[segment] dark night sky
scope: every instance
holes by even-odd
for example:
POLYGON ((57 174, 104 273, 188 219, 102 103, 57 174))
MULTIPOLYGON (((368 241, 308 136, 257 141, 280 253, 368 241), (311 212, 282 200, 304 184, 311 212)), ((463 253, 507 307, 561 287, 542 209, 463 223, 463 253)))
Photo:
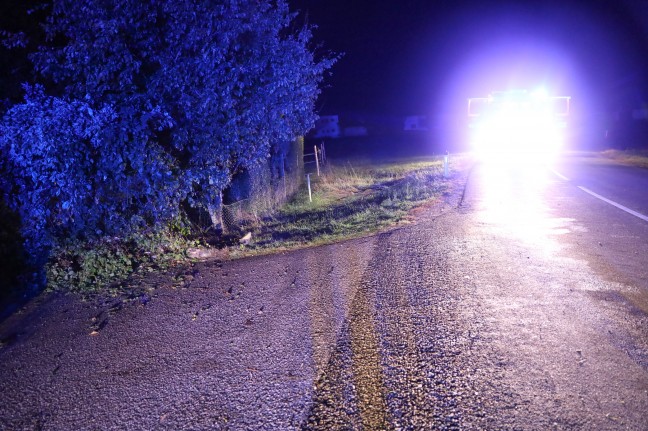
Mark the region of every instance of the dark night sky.
POLYGON ((580 107, 591 112, 610 109, 621 104, 638 104, 647 99, 646 82, 648 67, 648 2, 641 0, 610 1, 598 0, 548 0, 540 1, 480 0, 443 0, 435 1, 413 0, 390 1, 370 0, 289 0, 291 8, 301 11, 301 19, 318 26, 314 33, 315 42, 323 45, 322 49, 345 53, 344 57, 334 68, 319 103, 320 114, 350 111, 399 114, 418 113, 449 113, 463 105, 466 97, 486 96, 492 90, 543 86, 553 95, 571 95, 580 107))

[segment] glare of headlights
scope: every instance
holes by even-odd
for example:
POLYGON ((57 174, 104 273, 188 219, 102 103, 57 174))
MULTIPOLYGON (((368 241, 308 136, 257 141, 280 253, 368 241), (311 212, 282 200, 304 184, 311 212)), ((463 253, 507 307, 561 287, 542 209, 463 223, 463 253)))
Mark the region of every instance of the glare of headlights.
POLYGON ((559 153, 564 141, 564 121, 555 114, 552 107, 551 99, 543 88, 528 94, 520 93, 508 99, 505 93, 500 100, 494 100, 492 96, 487 99, 483 99, 488 105, 473 123, 471 127, 471 138, 473 150, 481 160, 507 163, 518 162, 544 163, 549 161, 559 153))

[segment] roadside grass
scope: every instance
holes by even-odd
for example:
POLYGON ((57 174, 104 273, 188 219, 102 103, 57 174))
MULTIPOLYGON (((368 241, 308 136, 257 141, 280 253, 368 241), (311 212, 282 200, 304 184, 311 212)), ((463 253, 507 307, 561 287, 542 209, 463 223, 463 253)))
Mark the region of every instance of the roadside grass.
POLYGON ((459 173, 468 159, 462 156, 454 156, 451 160, 448 179, 444 177, 443 158, 433 157, 388 160, 378 163, 361 160, 332 163, 325 168, 319 177, 311 174, 312 202, 309 201, 308 191, 305 185, 292 200, 273 215, 262 219, 256 224, 243 227, 252 233, 254 242, 244 249, 232 250, 231 256, 235 257, 301 246, 318 245, 366 235, 410 220, 409 211, 416 207, 434 202, 451 193, 459 180, 459 173))
POLYGON ((642 168, 648 168, 648 150, 607 150, 600 153, 601 157, 615 164, 634 166, 642 168))
POLYGON ((596 151, 575 151, 567 154, 570 156, 580 160, 585 163, 593 164, 616 165, 631 166, 643 168, 648 168, 648 150, 638 149, 628 150, 606 149, 608 150, 596 151))
POLYGON ((188 221, 179 219, 163 230, 122 239, 108 238, 88 244, 72 243, 63 245, 54 251, 46 267, 49 291, 75 292, 87 297, 95 296, 122 297, 135 301, 148 297, 150 283, 141 281, 169 271, 180 274, 172 277, 172 285, 182 285, 187 275, 182 272, 196 260, 189 257, 191 249, 208 251, 208 259, 236 258, 334 242, 366 235, 411 220, 410 210, 439 200, 452 193, 463 180, 461 174, 468 162, 468 157, 457 155, 451 159, 448 178, 444 177, 442 157, 430 157, 386 160, 379 163, 359 159, 328 163, 319 177, 311 175, 312 203, 305 184, 289 202, 272 213, 264 216, 252 215, 243 218, 237 232, 231 232, 219 240, 218 248, 204 247, 212 243, 206 234, 197 232, 188 221), (247 245, 239 245, 239 233, 252 232, 252 241, 247 245))

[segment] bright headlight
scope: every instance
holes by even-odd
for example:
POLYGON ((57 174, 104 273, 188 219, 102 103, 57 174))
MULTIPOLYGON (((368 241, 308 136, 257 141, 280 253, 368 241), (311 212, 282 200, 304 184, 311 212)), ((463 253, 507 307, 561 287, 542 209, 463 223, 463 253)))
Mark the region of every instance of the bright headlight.
POLYGON ((563 139, 563 124, 553 112, 551 100, 542 89, 530 94, 523 92, 501 93, 500 98, 490 97, 486 99, 488 106, 477 117, 471 127, 471 137, 473 148, 482 159, 489 159, 506 160, 524 158, 530 160, 544 161, 556 154, 561 147, 563 139))

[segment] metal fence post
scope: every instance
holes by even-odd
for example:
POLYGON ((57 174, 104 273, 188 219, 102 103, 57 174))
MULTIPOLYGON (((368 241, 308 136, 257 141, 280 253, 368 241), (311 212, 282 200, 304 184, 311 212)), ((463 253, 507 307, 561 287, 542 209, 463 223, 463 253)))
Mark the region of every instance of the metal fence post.
POLYGON ((313 203, 312 202, 311 186, 310 177, 310 173, 306 174, 308 188, 309 198, 309 202, 313 203))

